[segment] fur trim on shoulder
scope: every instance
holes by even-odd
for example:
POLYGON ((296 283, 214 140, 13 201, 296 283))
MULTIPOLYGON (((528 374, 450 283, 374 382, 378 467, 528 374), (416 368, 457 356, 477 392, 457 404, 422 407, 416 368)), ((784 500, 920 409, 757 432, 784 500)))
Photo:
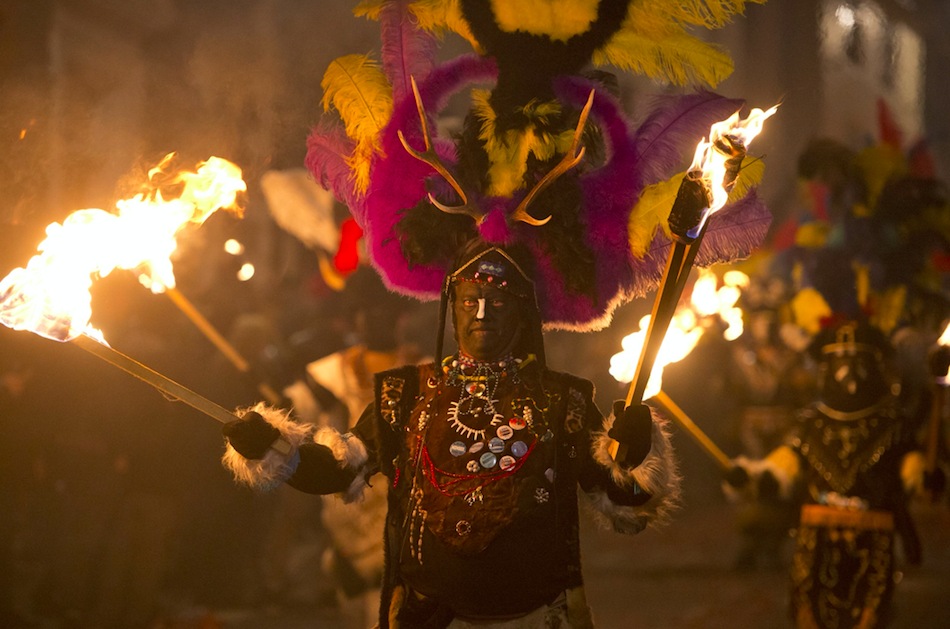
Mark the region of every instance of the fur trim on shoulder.
POLYGON ((650 525, 660 525, 668 522, 672 513, 679 507, 681 494, 681 478, 671 442, 668 421, 659 415, 655 409, 651 409, 653 424, 651 449, 642 463, 634 469, 624 468, 615 462, 609 452, 610 439, 606 434, 613 425, 614 417, 610 416, 605 420, 604 431, 594 433, 592 447, 595 461, 609 469, 614 482, 621 488, 630 488, 634 482, 651 497, 645 504, 637 506, 620 506, 610 501, 605 492, 598 490, 588 495, 596 512, 606 518, 606 523, 620 533, 633 534, 638 533, 650 525))
POLYGON ((236 414, 241 418, 249 411, 256 411, 270 424, 280 431, 283 439, 291 445, 290 451, 284 454, 270 448, 262 459, 250 460, 243 457, 228 442, 222 460, 224 467, 231 471, 237 481, 263 491, 270 491, 286 481, 294 473, 294 466, 290 464, 295 458, 298 447, 309 439, 314 427, 308 424, 300 424, 291 419, 287 411, 267 406, 263 403, 259 403, 250 409, 238 409, 236 414))
POLYGON ((342 468, 350 468, 357 474, 346 492, 339 495, 346 504, 359 500, 368 484, 366 480, 366 467, 368 456, 365 446, 360 439, 350 433, 342 434, 332 428, 327 427, 317 430, 313 437, 315 443, 329 448, 342 468))

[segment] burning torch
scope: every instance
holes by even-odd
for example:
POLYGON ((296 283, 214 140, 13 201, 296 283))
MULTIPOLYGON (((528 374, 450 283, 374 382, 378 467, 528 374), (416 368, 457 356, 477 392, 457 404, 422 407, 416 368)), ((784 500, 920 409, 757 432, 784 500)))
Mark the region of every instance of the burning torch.
MULTIPOLYGON (((213 157, 199 165, 195 173, 181 172, 172 183, 184 184, 179 198, 165 201, 159 191, 144 193, 117 202, 117 215, 97 209, 80 210, 69 215, 63 222, 50 224, 46 230, 47 237, 38 247, 39 254, 33 257, 24 268, 16 268, 0 282, 0 323, 16 330, 28 330, 49 339, 73 343, 148 383, 163 392, 224 423, 235 421, 237 417, 225 409, 110 347, 101 332, 90 325, 91 297, 89 290, 95 277, 104 277, 117 268, 137 271, 141 282, 156 292, 176 286, 170 258, 177 245, 175 237, 187 224, 200 225, 218 208, 234 208, 237 193, 246 189, 239 167, 225 160, 213 157)), ((150 172, 150 178, 169 160, 170 156, 150 172)), ((277 449, 288 449, 290 444, 276 444, 277 449)))
MULTIPOLYGON (((708 141, 704 139, 697 146, 693 161, 679 189, 670 214, 669 223, 674 240, 654 303, 649 325, 636 370, 626 398, 626 407, 642 403, 654 364, 704 236, 710 217, 726 204, 730 191, 735 183, 749 143, 760 133, 765 120, 775 113, 777 105, 768 110, 753 109, 748 118, 740 121, 738 112, 726 120, 712 125, 708 141)), ((612 441, 611 452, 614 459, 623 459, 626 454, 624 444, 612 441)))
MULTIPOLYGON (((713 325, 714 314, 729 327, 722 334, 727 341, 736 340, 742 333, 741 311, 735 306, 743 288, 749 285, 749 277, 739 271, 730 271, 724 274, 722 287, 714 271, 702 270, 694 285, 688 303, 678 307, 672 317, 655 360, 648 383, 644 390, 643 399, 653 399, 663 406, 677 425, 685 431, 725 471, 731 467, 730 458, 711 440, 661 388, 663 372, 666 365, 682 360, 693 350, 707 329, 713 325)), ((629 382, 633 379, 637 358, 641 353, 649 327, 649 315, 641 320, 639 331, 625 337, 622 342, 622 351, 611 357, 610 374, 620 382, 629 382)))

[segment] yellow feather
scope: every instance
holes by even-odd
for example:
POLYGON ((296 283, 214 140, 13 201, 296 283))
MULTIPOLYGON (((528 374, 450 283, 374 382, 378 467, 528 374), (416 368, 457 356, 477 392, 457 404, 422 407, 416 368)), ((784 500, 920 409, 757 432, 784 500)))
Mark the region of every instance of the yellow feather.
POLYGON ((362 0, 353 10, 354 15, 358 17, 365 17, 372 20, 378 20, 381 11, 383 7, 389 0, 362 0))
POLYGON ((409 6, 409 10, 416 18, 421 29, 429 31, 441 38, 446 30, 456 33, 468 41, 479 54, 484 52, 472 33, 468 24, 462 14, 460 0, 418 0, 409 6))
POLYGON ((502 31, 509 32, 521 31, 537 35, 545 35, 554 40, 566 41, 573 36, 586 32, 597 17, 600 0, 497 0, 491 0, 491 6, 495 19, 502 31))
POLYGON ((528 155, 532 154, 538 159, 544 161, 566 151, 572 142, 574 131, 570 129, 555 135, 537 132, 537 127, 533 121, 543 124, 560 113, 560 105, 555 101, 541 102, 531 101, 523 108, 523 112, 530 122, 523 131, 511 130, 499 136, 495 127, 496 115, 488 102, 489 92, 482 90, 472 90, 473 111, 481 122, 480 139, 484 142, 490 165, 488 173, 489 183, 487 194, 495 196, 510 196, 523 185, 528 155))
POLYGON ((643 190, 638 201, 630 215, 628 223, 628 236, 632 252, 638 258, 642 259, 647 252, 659 226, 669 236, 668 218, 685 173, 680 173, 667 180, 650 186, 643 190))
POLYGON ((791 306, 795 323, 811 335, 817 334, 821 328, 821 319, 831 316, 832 310, 823 297, 816 289, 808 287, 803 289, 792 299, 791 306))
POLYGON ((688 34, 686 28, 695 26, 714 29, 729 23, 734 16, 743 12, 747 3, 762 3, 766 0, 641 0, 630 5, 623 27, 594 56, 595 63, 609 63, 618 67, 677 84, 700 81, 713 87, 732 72, 732 60, 725 51, 688 34))
POLYGON ((736 183, 729 195, 728 202, 732 203, 741 199, 746 196, 751 187, 757 185, 762 181, 765 170, 765 165, 763 160, 749 156, 745 156, 736 183))
POLYGON ((594 53, 593 60, 596 64, 611 64, 623 70, 635 72, 657 79, 680 85, 697 82, 702 82, 714 87, 733 72, 733 64, 729 55, 717 46, 702 41, 683 32, 671 34, 659 41, 653 40, 625 29, 616 35, 606 45, 594 53))
POLYGON ((906 172, 906 162, 899 149, 887 144, 877 144, 864 149, 858 154, 856 161, 864 176, 868 191, 868 207, 874 208, 881 193, 888 180, 906 172))
POLYGON ((324 90, 323 105, 326 111, 332 106, 339 112, 345 124, 347 135, 357 143, 349 163, 354 172, 357 191, 365 192, 367 186, 370 162, 374 154, 379 151, 378 135, 388 122, 392 112, 392 90, 383 73, 368 55, 348 55, 332 61, 323 78, 321 85, 324 90))

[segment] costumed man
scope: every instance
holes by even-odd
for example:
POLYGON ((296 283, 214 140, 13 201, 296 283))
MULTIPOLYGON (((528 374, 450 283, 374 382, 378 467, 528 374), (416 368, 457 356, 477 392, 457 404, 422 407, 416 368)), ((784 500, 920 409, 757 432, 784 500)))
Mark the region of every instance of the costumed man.
MULTIPOLYGON (((717 2, 715 12, 664 0, 645 4, 628 0, 526 0, 515 4, 482 0, 382 1, 361 3, 356 12, 381 21, 382 66, 361 54, 335 59, 324 76, 325 106, 338 112, 346 126, 320 125, 309 138, 307 164, 315 179, 346 204, 363 231, 368 255, 390 289, 424 299, 441 299, 436 362, 377 374, 374 401, 349 433, 286 421, 261 406, 224 429, 230 443, 224 460, 239 478, 261 487, 284 483, 312 493, 343 492, 353 499, 369 481, 387 485, 386 558, 379 627, 591 627, 579 560, 578 488, 620 532, 633 533, 663 519, 675 503, 680 488, 665 423, 642 405, 618 406, 606 423, 595 406, 590 382, 546 368, 541 328, 603 329, 617 305, 655 288, 671 245, 667 222, 683 174, 676 169, 713 124, 734 115, 744 103, 705 92, 663 98, 635 130, 616 97, 612 76, 581 71, 594 59, 682 83, 695 79, 713 84, 732 71, 728 54, 686 33, 689 25, 722 26, 745 2, 717 2), (445 107, 451 96, 475 84, 494 84, 492 91, 472 90, 472 107, 454 144, 429 134, 431 113, 445 107), (448 29, 464 36, 478 53, 435 64, 437 36, 448 29), (450 311, 460 351, 443 362, 442 329, 450 311)), ((695 263, 704 266, 745 257, 760 242, 772 218, 748 184, 708 221, 695 263)), ((690 208, 693 229, 703 210, 690 208)))
POLYGON ((668 436, 660 419, 653 420, 646 406, 632 406, 606 425, 593 402, 590 382, 545 368, 533 284, 525 263, 503 249, 475 242, 446 281, 460 351, 438 365, 411 366, 378 374, 375 399, 351 432, 342 435, 329 428, 319 430, 251 412, 226 430, 230 443, 227 462, 237 474, 255 474, 261 483, 268 467, 298 490, 322 494, 343 492, 355 497, 379 471, 388 490, 389 509, 385 542, 387 563, 381 608, 381 627, 466 627, 489 621, 503 627, 592 627, 583 592, 580 569, 577 488, 582 489, 622 532, 637 532, 668 509, 678 489, 668 436), (626 460, 615 462, 607 452, 608 435, 629 446, 626 460), (297 445, 293 455, 284 458, 269 448, 282 435, 297 445), (517 617, 518 625, 502 624, 517 617))
POLYGON ((784 444, 759 462, 738 457, 727 481, 733 486, 768 495, 798 493, 803 503, 800 514, 796 551, 791 572, 791 614, 799 629, 869 629, 887 623, 893 591, 895 563, 895 533, 901 537, 904 558, 913 565, 921 561, 921 547, 906 504, 909 496, 927 486, 933 488, 940 484, 939 479, 923 474, 922 455, 915 450, 899 407, 892 366, 893 350, 883 333, 873 326, 848 320, 821 330, 808 349, 819 368, 819 394, 816 402, 798 413, 798 425, 784 444))

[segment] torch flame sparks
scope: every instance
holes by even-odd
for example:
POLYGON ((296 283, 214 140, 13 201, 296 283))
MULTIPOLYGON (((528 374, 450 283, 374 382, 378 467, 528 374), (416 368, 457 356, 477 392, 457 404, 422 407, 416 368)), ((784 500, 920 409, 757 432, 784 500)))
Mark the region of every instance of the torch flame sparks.
MULTIPOLYGON (((743 330, 741 310, 735 306, 743 288, 749 285, 749 277, 738 271, 728 271, 723 278, 723 285, 719 287, 716 274, 711 270, 700 269, 700 276, 695 282, 689 304, 679 306, 673 317, 654 364, 643 398, 645 400, 654 396, 661 390, 663 369, 668 364, 681 361, 695 348, 706 329, 712 325, 714 315, 718 315, 729 326, 723 333, 726 340, 732 341, 739 337, 743 330)), ((650 314, 639 320, 640 330, 625 337, 621 343, 622 351, 611 357, 609 372, 619 382, 630 382, 635 375, 638 361, 649 325, 650 314)))
POLYGON ((709 138, 702 140, 697 146, 689 171, 701 171, 703 180, 711 196, 711 202, 695 232, 697 233, 709 216, 723 207, 727 202, 730 190, 727 186, 733 182, 725 182, 727 160, 731 157, 715 146, 724 140, 728 144, 745 149, 762 130, 765 121, 777 111, 778 104, 766 111, 756 108, 752 109, 749 116, 744 120, 740 120, 738 111, 727 119, 711 126, 709 138))
MULTIPOLYGON (((29 330, 53 340, 68 341, 83 333, 102 340, 101 334, 88 324, 91 314, 91 296, 89 290, 95 277, 104 277, 116 269, 139 269, 141 282, 156 292, 176 286, 170 257, 177 247, 176 236, 188 224, 201 225, 217 209, 224 208, 241 212, 235 205, 237 193, 246 190, 240 168, 224 159, 211 157, 193 172, 179 172, 169 183, 184 185, 178 198, 165 200, 155 187, 132 198, 118 201, 116 214, 97 209, 83 209, 70 214, 62 223, 53 223, 46 228, 47 237, 37 248, 40 253, 30 260, 25 268, 16 268, 0 282, 0 323, 17 330, 29 330)), ((162 172, 175 154, 171 154, 149 172, 149 181, 162 172)))

